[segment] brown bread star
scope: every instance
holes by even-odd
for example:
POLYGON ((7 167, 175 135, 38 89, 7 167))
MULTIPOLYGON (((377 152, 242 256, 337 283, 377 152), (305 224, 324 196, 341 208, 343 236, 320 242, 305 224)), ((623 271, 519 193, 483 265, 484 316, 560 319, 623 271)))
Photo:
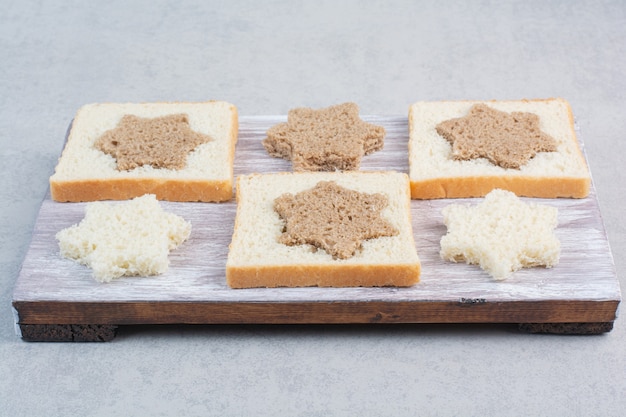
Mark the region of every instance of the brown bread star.
POLYGON ((439 134, 452 144, 452 158, 458 160, 466 160, 478 158, 486 158, 492 163, 501 167, 518 169, 525 164, 539 152, 550 152, 558 150, 556 141, 550 136, 541 131, 539 124, 539 117, 533 113, 519 112, 506 113, 491 108, 483 104, 476 104, 470 110, 467 116, 448 120, 437 124, 436 129, 439 134))
POLYGON ((95 143, 96 148, 116 158, 118 171, 129 170, 146 164, 156 168, 182 169, 186 164, 187 155, 198 146, 211 140, 209 136, 191 130, 187 114, 175 114, 154 118, 144 118, 132 115, 125 115, 114 129, 106 131, 95 143))
POLYGON ((275 200, 274 209, 285 222, 284 230, 278 241, 287 245, 296 245, 309 244, 324 250, 336 259, 346 259, 352 257, 361 246, 363 240, 395 235, 399 233, 390 223, 381 217, 381 211, 387 206, 388 202, 386 195, 362 193, 339 186, 333 181, 321 181, 314 188, 293 195, 289 193, 284 194, 275 200))
POLYGON ((317 110, 306 108, 291 109, 288 114, 288 121, 274 126, 269 129, 263 144, 270 155, 291 160, 294 171, 316 171, 355 170, 359 169, 361 158, 366 155, 378 150, 382 149, 385 132, 383 127, 364 122, 359 118, 357 105, 353 103, 346 103, 317 110))

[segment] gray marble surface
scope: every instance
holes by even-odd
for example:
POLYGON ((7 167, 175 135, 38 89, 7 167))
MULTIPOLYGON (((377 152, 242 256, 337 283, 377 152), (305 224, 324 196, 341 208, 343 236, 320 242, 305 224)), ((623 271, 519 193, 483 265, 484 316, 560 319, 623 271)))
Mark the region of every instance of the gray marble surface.
POLYGON ((80 2, 3 1, 0 11, 0 237, 0 416, 253 415, 327 416, 480 415, 618 416, 626 409, 626 321, 619 317, 612 332, 601 336, 542 336, 519 333, 515 327, 499 325, 301 326, 145 326, 120 329, 115 340, 106 344, 27 343, 15 336, 11 306, 12 291, 69 122, 81 104, 106 101, 225 100, 237 104, 241 115, 283 114, 295 106, 321 107, 345 101, 357 101, 363 114, 404 115, 413 101, 445 99, 510 99, 560 96, 570 100, 586 149, 621 286, 625 288, 624 153, 626 78, 626 5, 620 1, 297 1, 159 1, 80 2))

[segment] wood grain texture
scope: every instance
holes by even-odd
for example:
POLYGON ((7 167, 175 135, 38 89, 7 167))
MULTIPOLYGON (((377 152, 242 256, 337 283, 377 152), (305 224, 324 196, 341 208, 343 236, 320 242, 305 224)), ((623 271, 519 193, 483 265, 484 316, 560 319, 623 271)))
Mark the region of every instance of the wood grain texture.
MULTIPOLYGON (((236 203, 184 203, 162 202, 165 209, 183 217, 193 223, 190 239, 170 254, 170 270, 162 276, 124 278, 105 284, 94 281, 90 269, 60 257, 55 235, 60 230, 80 221, 84 214, 84 203, 57 203, 46 197, 42 204, 31 242, 14 290, 13 303, 20 324, 104 324, 108 325, 186 323, 536 323, 611 322, 615 319, 621 296, 610 249, 596 198, 594 186, 586 199, 533 200, 559 209, 559 223, 555 232, 560 240, 562 249, 559 265, 551 269, 537 268, 520 270, 504 282, 495 281, 477 266, 445 262, 439 258, 439 241, 446 232, 440 209, 451 203, 477 203, 476 199, 412 201, 412 222, 417 249, 422 265, 421 283, 409 288, 320 288, 230 289, 225 283, 225 265, 235 217, 236 203)), ((256 172, 291 171, 290 162, 268 156, 261 143, 269 126, 286 120, 286 116, 240 117, 240 131, 235 160, 235 175, 256 172)), ((407 150, 408 126, 406 117, 363 116, 366 121, 384 126, 387 131, 384 149, 363 158, 362 170, 393 170, 408 172, 407 150)))

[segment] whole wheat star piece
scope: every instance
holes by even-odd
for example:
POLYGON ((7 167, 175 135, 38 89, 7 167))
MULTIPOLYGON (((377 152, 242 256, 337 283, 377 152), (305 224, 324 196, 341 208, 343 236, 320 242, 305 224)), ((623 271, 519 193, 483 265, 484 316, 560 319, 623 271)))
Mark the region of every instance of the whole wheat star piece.
POLYGON ((472 206, 460 204, 452 204, 445 207, 442 212, 447 231, 440 241, 441 248, 440 253, 442 259, 455 262, 461 261, 478 265, 497 280, 503 280, 519 269, 537 266, 552 267, 559 263, 560 242, 553 232, 557 225, 558 210, 554 207, 524 202, 511 192, 499 189, 495 189, 488 194, 481 203, 472 206))
POLYGON ((262 143, 270 155, 291 160, 294 171, 313 171, 358 170, 363 156, 382 149, 385 132, 385 128, 365 122, 359 118, 359 110, 357 105, 353 103, 346 103, 317 110, 306 108, 291 109, 288 114, 288 121, 271 127, 267 132, 267 137, 262 143))
POLYGON ((387 236, 394 236, 399 233, 390 223, 381 217, 381 211, 389 204, 386 196, 378 193, 374 194, 362 193, 339 186, 333 181, 321 181, 313 188, 293 195, 289 193, 284 194, 275 200, 274 209, 285 222, 284 230, 278 242, 288 245, 296 245, 309 244, 324 250, 336 259, 346 259, 352 257, 361 246, 363 240, 387 236))
POLYGON ((443 137, 452 144, 452 157, 457 160, 466 160, 478 158, 486 158, 491 162, 504 168, 511 168, 518 169, 525 164, 539 152, 552 152, 557 150, 556 141, 550 136, 541 131, 539 124, 539 117, 533 113, 519 112, 506 113, 491 108, 483 104, 475 104, 466 116, 449 120, 439 123, 436 127, 437 133, 443 137))
POLYGON ((155 168, 181 169, 185 167, 187 155, 198 146, 211 140, 209 136, 191 130, 187 114, 174 114, 155 118, 144 118, 132 115, 124 115, 116 127, 105 132, 95 143, 96 148, 116 158, 118 171, 128 170, 145 165, 149 165, 155 168))

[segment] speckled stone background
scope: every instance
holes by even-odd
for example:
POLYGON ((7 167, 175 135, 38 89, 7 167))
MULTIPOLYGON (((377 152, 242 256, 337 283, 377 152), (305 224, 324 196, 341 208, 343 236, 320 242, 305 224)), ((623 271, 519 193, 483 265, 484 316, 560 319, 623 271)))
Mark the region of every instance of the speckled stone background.
POLYGON ((0 303, 0 416, 246 415, 269 416, 389 415, 618 416, 626 410, 626 321, 619 317, 612 332, 601 336, 544 336, 519 333, 515 326, 489 325, 311 326, 148 326, 121 328, 113 341, 105 344, 27 343, 15 335, 11 305, 12 291, 48 181, 63 145, 64 134, 76 110, 85 103, 109 101, 224 100, 237 104, 241 115, 283 114, 295 106, 321 107, 345 101, 357 101, 363 114, 404 115, 413 101, 445 99, 511 99, 560 96, 570 100, 583 138, 622 289, 626 278, 623 159, 626 152, 626 3, 619 1, 194 1, 37 1, 3 2, 0 8, 0 303))

